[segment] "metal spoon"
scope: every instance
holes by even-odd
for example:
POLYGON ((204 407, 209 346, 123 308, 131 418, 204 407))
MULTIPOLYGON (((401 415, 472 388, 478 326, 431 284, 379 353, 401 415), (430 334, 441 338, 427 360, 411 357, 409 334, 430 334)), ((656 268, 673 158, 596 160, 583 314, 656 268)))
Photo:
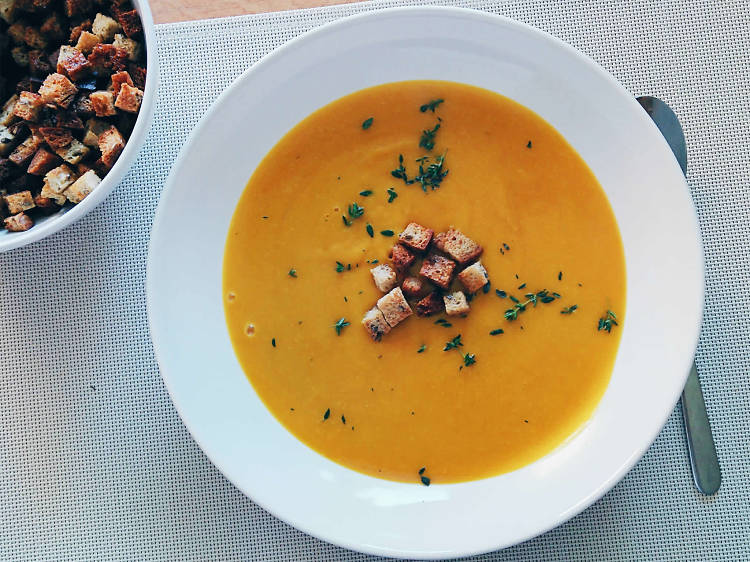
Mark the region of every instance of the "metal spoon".
MULTIPOLYGON (((693 475, 696 486, 704 495, 714 495, 721 485, 721 474, 718 459, 697 371, 695 364, 693 364, 681 397, 681 402, 687 440, 693 475)), ((637 100, 655 123, 671 148, 684 174, 687 172, 687 153, 685 140, 682 128, 677 117, 668 105, 659 99, 651 96, 640 96, 637 100)))

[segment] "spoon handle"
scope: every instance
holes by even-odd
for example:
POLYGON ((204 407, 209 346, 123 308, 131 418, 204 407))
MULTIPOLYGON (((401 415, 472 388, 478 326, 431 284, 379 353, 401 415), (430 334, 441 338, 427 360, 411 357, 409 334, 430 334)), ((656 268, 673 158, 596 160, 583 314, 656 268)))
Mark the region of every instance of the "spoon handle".
POLYGON ((718 491, 721 483, 721 474, 718 459, 695 363, 693 364, 684 389, 682 395, 681 403, 692 470, 696 486, 703 494, 712 495, 718 491))

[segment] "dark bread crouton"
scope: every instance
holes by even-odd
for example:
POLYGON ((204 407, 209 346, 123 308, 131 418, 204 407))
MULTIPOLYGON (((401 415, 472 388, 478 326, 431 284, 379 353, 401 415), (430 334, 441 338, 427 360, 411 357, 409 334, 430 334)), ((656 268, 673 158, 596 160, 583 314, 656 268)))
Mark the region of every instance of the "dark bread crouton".
POLYGON ((125 12, 119 12, 117 15, 117 19, 121 26, 124 32, 129 38, 140 34, 143 30, 140 18, 136 10, 132 10, 125 12))
POLYGON ((60 54, 58 55, 57 68, 58 73, 65 74, 75 81, 79 81, 85 77, 93 70, 93 66, 85 55, 75 47, 65 45, 60 48, 60 54))
POLYGON ((482 247, 464 234, 459 230, 451 228, 446 234, 443 244, 445 252, 462 265, 472 262, 482 254, 482 247))
POLYGON ((43 143, 43 138, 39 134, 31 133, 33 134, 16 147, 14 151, 9 155, 8 159, 18 166, 23 166, 28 163, 43 143))
POLYGON ((374 307, 367 312, 363 318, 362 323, 370 336, 374 341, 378 341, 391 330, 391 328, 386 321, 384 315, 377 307, 374 307))
POLYGON ((33 225, 33 220, 22 212, 4 219, 4 225, 6 230, 13 232, 19 232, 29 230, 33 225))
POLYGON ((54 149, 61 148, 72 143, 73 137, 71 131, 68 129, 60 127, 41 127, 37 130, 42 136, 47 144, 54 149))
POLYGON ((92 10, 92 0, 64 0, 64 5, 65 15, 70 18, 74 16, 80 16, 92 10))
POLYGON ((397 244, 392 247, 390 254, 391 259, 395 268, 402 271, 409 268, 414 262, 416 258, 416 255, 400 244, 397 244))
POLYGON ((109 71, 110 73, 122 71, 126 69, 128 60, 128 52, 111 44, 104 44, 100 43, 93 48, 91 53, 88 57, 88 60, 97 72, 102 73, 109 71))
POLYGON ((82 35, 83 31, 91 31, 92 23, 90 19, 86 19, 76 26, 71 28, 71 31, 69 41, 71 43, 77 43, 82 35))
POLYGON ((456 265, 454 261, 437 254, 429 254, 423 261, 419 274, 432 282, 439 287, 445 289, 449 288, 456 265))
POLYGON ((435 291, 426 296, 416 303, 416 307, 415 305, 417 315, 422 316, 429 316, 443 310, 443 300, 439 293, 435 291))
POLYGON ((132 78, 134 83, 134 86, 140 89, 145 89, 147 71, 144 67, 133 64, 129 64, 128 71, 132 78))
POLYGON ((392 328, 408 317, 413 313, 400 288, 396 287, 377 301, 377 307, 382 313, 388 325, 392 328))
POLYGON ((425 251, 427 248, 432 238, 434 231, 419 224, 414 222, 410 222, 399 236, 399 242, 412 249, 419 251, 425 251))
POLYGON ((414 298, 421 297, 425 289, 425 284, 420 278, 416 277, 407 277, 402 283, 401 287, 403 292, 406 296, 414 298))
POLYGON ((44 175, 56 166, 59 160, 57 156, 49 152, 43 148, 39 148, 33 157, 28 167, 27 172, 28 174, 40 176, 44 175))

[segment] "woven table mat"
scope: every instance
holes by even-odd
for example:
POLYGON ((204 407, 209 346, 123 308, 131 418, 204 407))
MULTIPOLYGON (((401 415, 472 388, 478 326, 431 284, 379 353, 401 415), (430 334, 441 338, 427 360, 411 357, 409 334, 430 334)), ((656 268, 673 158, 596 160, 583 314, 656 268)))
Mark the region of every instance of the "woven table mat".
MULTIPOLYGON (((261 510, 226 481, 192 441, 170 401, 158 373, 148 333, 144 291, 146 252, 153 214, 171 164, 190 130, 220 92, 257 59, 300 33, 337 18, 405 2, 379 2, 157 26, 162 83, 153 126, 137 163, 107 201, 83 220, 46 240, 0 256, 0 309, 4 320, 0 353, 0 560, 311 560, 348 561, 373 559, 309 538, 261 510)), ((723 487, 715 498, 700 497, 692 482, 680 414, 676 410, 642 461, 603 499, 565 525, 526 543, 476 560, 530 561, 535 560, 750 560, 750 162, 750 6, 740 1, 580 1, 452 2, 509 16, 554 34, 597 60, 633 93, 658 95, 676 110, 685 127, 689 156, 689 183, 698 211, 706 253, 707 280, 706 311, 697 359, 724 476, 723 487)))

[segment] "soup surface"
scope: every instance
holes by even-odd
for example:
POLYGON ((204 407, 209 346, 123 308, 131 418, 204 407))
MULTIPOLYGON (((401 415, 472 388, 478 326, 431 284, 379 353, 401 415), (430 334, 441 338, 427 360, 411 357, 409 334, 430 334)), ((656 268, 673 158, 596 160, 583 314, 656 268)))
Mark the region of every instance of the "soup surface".
POLYGON ((325 106, 297 125, 270 151, 251 178, 236 209, 227 240, 224 262, 224 287, 227 324, 236 354, 255 390, 276 418, 300 440, 330 459, 366 474, 399 481, 445 483, 477 479, 516 469, 543 456, 569 437, 592 413, 609 382, 622 326, 599 321, 612 311, 621 325, 625 309, 625 261, 618 228, 604 192, 583 160, 549 124, 528 109, 495 93, 461 84, 432 81, 391 83, 354 93, 325 106), (492 285, 474 295, 468 317, 411 316, 375 343, 360 322, 380 296, 369 271, 375 260, 385 264, 400 231, 412 220, 440 232, 454 225, 484 247, 482 260, 492 285), (416 159, 427 155, 424 168, 444 154, 443 171, 449 171, 435 190, 394 176, 401 154, 407 179, 419 174, 416 159), (527 305, 510 321, 504 312, 545 288, 554 299, 527 305), (462 346, 444 351, 446 344, 460 334, 462 346))

